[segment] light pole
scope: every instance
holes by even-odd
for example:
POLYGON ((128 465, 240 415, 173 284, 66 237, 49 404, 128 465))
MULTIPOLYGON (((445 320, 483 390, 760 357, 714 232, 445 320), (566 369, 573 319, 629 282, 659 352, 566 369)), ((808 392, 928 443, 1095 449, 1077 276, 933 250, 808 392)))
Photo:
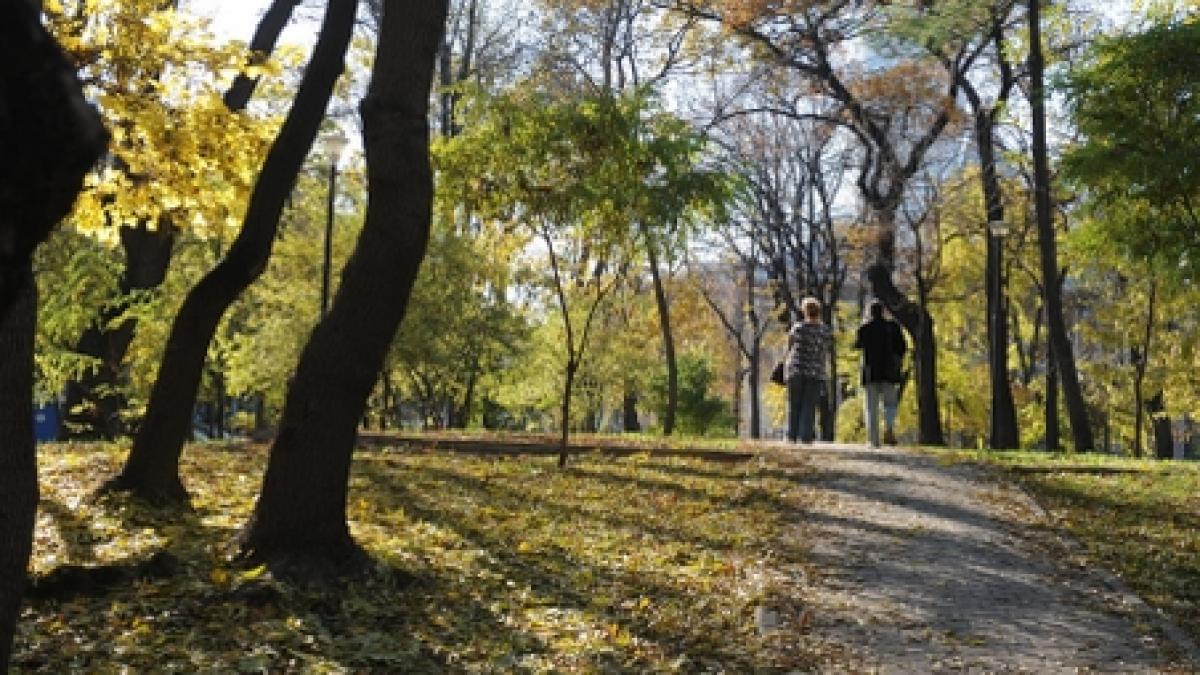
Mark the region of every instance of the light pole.
POLYGON ((336 181, 338 164, 349 143, 347 139, 340 130, 322 138, 323 151, 329 162, 329 180, 327 193, 327 216, 324 240, 324 253, 322 275, 321 300, 321 318, 328 312, 329 302, 332 247, 332 234, 335 210, 336 188, 336 181))

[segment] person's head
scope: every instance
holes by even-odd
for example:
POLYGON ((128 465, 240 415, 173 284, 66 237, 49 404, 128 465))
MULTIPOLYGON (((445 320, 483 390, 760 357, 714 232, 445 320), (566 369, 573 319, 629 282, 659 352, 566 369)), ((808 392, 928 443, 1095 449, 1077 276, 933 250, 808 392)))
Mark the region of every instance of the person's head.
POLYGON ((809 296, 803 299, 801 306, 803 316, 806 321, 813 322, 821 320, 821 303, 817 298, 809 296))
POLYGON ((874 320, 884 318, 884 305, 880 300, 876 299, 870 302, 869 307, 869 317, 874 320))

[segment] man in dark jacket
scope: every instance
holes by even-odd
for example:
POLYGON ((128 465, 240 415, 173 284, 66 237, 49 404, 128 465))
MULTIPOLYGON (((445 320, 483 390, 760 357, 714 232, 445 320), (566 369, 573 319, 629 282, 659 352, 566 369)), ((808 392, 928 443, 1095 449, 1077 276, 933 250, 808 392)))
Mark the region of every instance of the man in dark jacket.
POLYGON ((869 306, 869 320, 857 329, 854 347, 862 351, 862 384, 865 391, 865 418, 869 444, 873 447, 880 447, 879 424, 879 403, 883 404, 885 425, 884 443, 896 444, 894 432, 899 386, 903 379, 902 366, 906 345, 901 329, 897 323, 885 317, 883 303, 874 299, 869 306))

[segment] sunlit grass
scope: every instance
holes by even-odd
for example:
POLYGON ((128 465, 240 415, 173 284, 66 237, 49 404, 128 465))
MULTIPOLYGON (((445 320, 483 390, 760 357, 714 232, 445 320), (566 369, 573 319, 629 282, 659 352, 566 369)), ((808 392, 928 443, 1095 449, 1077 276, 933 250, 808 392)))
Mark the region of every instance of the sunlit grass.
POLYGON ((264 448, 192 447, 185 455, 184 480, 193 494, 195 513, 177 517, 114 496, 92 504, 85 496, 120 464, 121 449, 82 445, 43 447, 40 457, 43 495, 32 568, 41 574, 60 564, 96 564, 143 557, 164 546, 183 561, 177 576, 122 587, 106 594, 28 605, 19 627, 14 664, 20 669, 47 671, 253 670, 455 672, 755 672, 808 667, 812 658, 796 648, 795 634, 760 635, 753 621, 757 605, 778 609, 785 625, 794 617, 804 556, 803 539, 793 528, 805 505, 805 468, 760 457, 735 463, 637 455, 618 459, 585 452, 560 471, 551 457, 484 457, 458 453, 382 450, 359 451, 353 470, 348 511, 353 534, 385 568, 400 569, 340 589, 306 590, 279 583, 261 569, 240 569, 229 560, 230 542, 251 511, 264 460, 264 448))

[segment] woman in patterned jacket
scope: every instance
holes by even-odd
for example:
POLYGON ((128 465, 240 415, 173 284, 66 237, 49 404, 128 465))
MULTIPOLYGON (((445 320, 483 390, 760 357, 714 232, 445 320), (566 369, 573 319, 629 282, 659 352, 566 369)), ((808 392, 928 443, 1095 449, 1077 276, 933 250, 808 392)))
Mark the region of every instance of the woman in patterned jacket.
POLYGON ((803 321, 795 323, 789 332, 787 380, 788 400, 788 418, 787 439, 792 442, 812 443, 815 438, 815 420, 816 408, 828 378, 827 365, 832 344, 832 331, 821 319, 821 302, 813 297, 806 297, 801 304, 803 321))

